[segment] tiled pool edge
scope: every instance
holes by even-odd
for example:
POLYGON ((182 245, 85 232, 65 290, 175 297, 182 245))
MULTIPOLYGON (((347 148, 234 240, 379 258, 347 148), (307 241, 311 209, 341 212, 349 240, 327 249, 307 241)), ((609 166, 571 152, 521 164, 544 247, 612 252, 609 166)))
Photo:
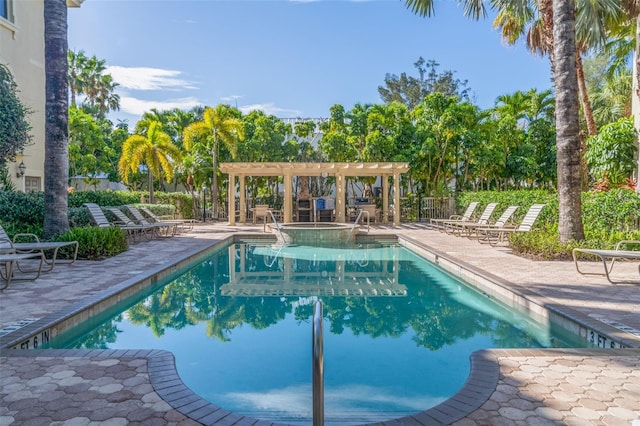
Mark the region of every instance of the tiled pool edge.
MULTIPOLYGON (((207 425, 236 424, 253 424, 260 426, 274 423, 260 421, 225 410, 203 399, 191 391, 182 381, 177 372, 173 355, 169 351, 155 350, 9 350, 2 349, 1 356, 60 357, 103 357, 107 358, 128 357, 139 357, 147 359, 149 380, 157 394, 174 409, 194 420, 207 425)), ((620 350, 586 349, 493 349, 474 352, 470 357, 471 365, 470 373, 464 385, 455 395, 438 405, 427 410, 405 417, 384 422, 385 425, 438 425, 452 423, 470 414, 484 404, 496 389, 500 373, 498 357, 503 356, 555 356, 566 354, 585 356, 606 356, 612 353, 621 354, 620 350)), ((419 254, 428 259, 433 260, 450 273, 459 277, 463 269, 473 276, 474 281, 493 280, 493 284, 508 289, 500 284, 504 281, 477 268, 460 262, 456 262, 450 257, 408 237, 401 237, 401 244, 417 245, 419 254), (448 262, 451 269, 444 267, 448 262)), ((237 235, 214 241, 205 247, 195 249, 187 256, 172 263, 176 268, 178 264, 190 262, 206 251, 217 245, 223 246, 226 242, 247 237, 251 239, 264 239, 261 235, 237 235)), ((3 343, 16 333, 27 334, 29 329, 36 327, 54 315, 52 315, 0 338, 0 348, 7 348, 3 343)), ((155 274, 170 273, 171 265, 164 264, 146 272, 147 280, 155 274)), ((125 283, 131 287, 138 283, 130 282, 141 279, 142 274, 111 288, 110 294, 114 294, 116 289, 122 291, 125 283)), ((617 332, 616 329, 584 316, 598 326, 606 326, 617 332)), ((552 304, 536 303, 554 312, 552 304)), ((533 295, 520 295, 533 303, 533 295)), ((89 303, 83 300, 85 308, 89 303)), ((583 315, 576 313, 576 319, 583 315)), ((543 299, 540 295, 534 295, 539 299, 543 299)), ((61 317, 59 311, 55 316, 61 317)), ((565 317, 567 312, 561 312, 565 317)))
POLYGON ((621 330, 568 307, 558 305, 548 298, 521 286, 516 288, 507 281, 480 268, 456 259, 420 241, 407 236, 400 236, 398 240, 400 244, 410 249, 426 259, 436 264, 450 274, 463 280, 482 293, 498 300, 535 318, 542 319, 554 324, 603 348, 640 348, 640 337, 621 330))
MULTIPOLYGON (((218 426, 223 425, 284 426, 284 424, 274 423, 246 416, 226 410, 203 399, 188 388, 182 381, 175 367, 175 358, 171 352, 163 350, 89 350, 69 349, 19 350, 6 351, 2 356, 7 357, 33 357, 36 353, 38 358, 91 358, 95 359, 136 358, 146 359, 149 382, 155 392, 172 408, 192 420, 208 426, 218 426)), ((435 407, 407 416, 382 422, 369 424, 390 426, 411 425, 433 426, 451 424, 470 415, 488 401, 497 388, 500 378, 500 359, 512 357, 564 357, 568 356, 591 357, 634 356, 640 356, 640 349, 564 349, 490 349, 477 351, 471 354, 470 359, 471 368, 466 382, 458 392, 435 407)))

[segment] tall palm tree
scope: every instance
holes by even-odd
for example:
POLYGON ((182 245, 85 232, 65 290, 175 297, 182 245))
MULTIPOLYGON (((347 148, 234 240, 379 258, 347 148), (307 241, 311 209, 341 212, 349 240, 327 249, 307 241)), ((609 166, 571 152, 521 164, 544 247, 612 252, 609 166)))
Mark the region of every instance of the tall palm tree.
POLYGON ((65 0, 46 0, 44 4, 45 52, 46 96, 45 148, 44 213, 44 234, 45 238, 64 233, 69 229, 68 214, 68 196, 67 192, 69 165, 68 138, 68 105, 67 56, 68 45, 67 36, 67 6, 65 0))
POLYGON ((234 111, 228 105, 220 104, 215 108, 206 107, 203 113, 203 120, 190 124, 184 131, 184 148, 191 152, 195 145, 205 146, 212 156, 212 179, 211 183, 212 205, 212 212, 213 218, 218 218, 218 179, 217 179, 219 147, 221 143, 225 145, 231 153, 234 158, 236 154, 237 143, 244 138, 244 126, 242 121, 234 115, 234 111))
POLYGON ((129 137, 124 143, 122 149, 122 155, 118 164, 118 171, 124 182, 128 183, 130 173, 136 173, 140 165, 146 165, 149 175, 149 197, 150 203, 154 203, 154 191, 153 182, 154 176, 161 177, 168 181, 172 179, 174 174, 174 166, 176 162, 180 161, 181 155, 179 148, 174 145, 169 135, 161 130, 161 124, 158 122, 152 122, 147 131, 146 136, 137 134, 129 137))
POLYGON ((555 59, 554 79, 556 106, 557 159, 559 208, 559 236, 561 242, 584 239, 584 231, 581 210, 581 166, 579 116, 577 88, 575 32, 575 4, 573 0, 554 0, 553 7, 554 31, 553 29, 554 46, 553 55, 555 59))
MULTIPOLYGON (((557 135, 558 187, 560 195, 559 216, 559 232, 561 241, 565 242, 571 239, 580 240, 584 239, 581 209, 580 147, 578 138, 579 122, 576 115, 575 124, 573 114, 578 108, 576 75, 575 14, 575 0, 537 0, 537 6, 542 30, 535 34, 544 39, 550 55, 551 68, 556 91, 556 115, 558 131, 557 135), (569 69, 574 73, 573 78, 565 74, 569 69), (556 72, 557 61, 561 62, 560 71, 556 72), (554 42, 559 42, 562 46, 556 50, 554 42), (560 13, 562 18, 557 17, 555 13, 560 13)), ((477 19, 487 15, 483 0, 463 0, 465 16, 477 19)), ((416 13, 423 16, 431 16, 434 11, 434 0, 405 0, 405 4, 416 13)), ((505 0, 502 8, 495 6, 500 10, 525 10, 527 6, 526 0, 505 0)))

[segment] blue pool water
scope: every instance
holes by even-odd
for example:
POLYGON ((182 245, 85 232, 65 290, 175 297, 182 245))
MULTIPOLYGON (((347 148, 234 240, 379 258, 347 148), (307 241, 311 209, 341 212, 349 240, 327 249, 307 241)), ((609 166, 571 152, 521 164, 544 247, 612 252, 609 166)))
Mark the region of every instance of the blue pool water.
POLYGON ((311 424, 311 323, 315 299, 324 303, 325 402, 325 423, 354 424, 392 419, 427 409, 445 400, 460 389, 469 374, 469 355, 480 348, 578 346, 578 342, 550 331, 535 322, 477 293, 404 247, 373 244, 358 248, 290 246, 281 248, 262 244, 238 243, 217 251, 153 293, 144 295, 113 312, 101 323, 89 324, 77 333, 69 333, 52 342, 51 347, 165 349, 174 352, 178 371, 185 384, 202 397, 223 408, 264 420, 304 424, 311 424))

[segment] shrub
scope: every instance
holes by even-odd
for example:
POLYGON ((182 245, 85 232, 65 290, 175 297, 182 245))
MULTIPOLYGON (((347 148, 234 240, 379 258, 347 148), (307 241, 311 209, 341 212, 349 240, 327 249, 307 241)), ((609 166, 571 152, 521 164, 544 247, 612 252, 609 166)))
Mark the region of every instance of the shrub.
POLYGON ((108 227, 103 228, 95 227, 77 227, 70 230, 64 234, 55 239, 61 241, 78 241, 79 245, 78 258, 92 260, 99 260, 114 256, 126 250, 128 246, 126 239, 125 231, 117 227, 108 227))
POLYGON ((95 203, 101 206, 117 206, 121 205, 139 203, 141 199, 140 197, 140 193, 127 191, 78 191, 69 194, 68 204, 70 208, 75 207, 81 207, 85 203, 95 203))

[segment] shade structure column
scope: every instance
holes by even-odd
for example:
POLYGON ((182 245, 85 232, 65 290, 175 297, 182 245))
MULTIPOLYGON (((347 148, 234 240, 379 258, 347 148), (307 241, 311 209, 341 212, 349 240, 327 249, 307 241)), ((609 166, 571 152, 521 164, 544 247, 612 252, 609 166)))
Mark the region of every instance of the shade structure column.
POLYGON ((288 223, 292 222, 293 212, 293 194, 292 177, 291 173, 285 173, 283 177, 284 183, 284 202, 283 206, 284 212, 283 217, 284 223, 288 223))
POLYGON ((235 218, 235 174, 229 172, 228 179, 228 225, 236 225, 235 218))
MULTIPOLYGON (((246 223, 246 199, 245 201, 246 196, 245 183, 246 176, 242 173, 239 177, 239 208, 240 212, 239 217, 239 221, 242 223, 246 223)), ((235 203, 234 205, 234 217, 235 215, 235 203)))
POLYGON ((346 222, 345 213, 346 206, 345 191, 345 176, 340 173, 336 173, 336 203, 335 207, 336 211, 336 222, 346 222))
POLYGON ((399 225, 400 223, 401 214, 400 195, 400 174, 395 172, 393 176, 394 182, 393 181, 394 189, 394 216, 393 225, 399 225))
POLYGON ((388 176, 384 175, 382 177, 382 201, 383 213, 382 222, 386 225, 388 222, 389 200, 388 194, 389 188, 388 180, 388 176))

